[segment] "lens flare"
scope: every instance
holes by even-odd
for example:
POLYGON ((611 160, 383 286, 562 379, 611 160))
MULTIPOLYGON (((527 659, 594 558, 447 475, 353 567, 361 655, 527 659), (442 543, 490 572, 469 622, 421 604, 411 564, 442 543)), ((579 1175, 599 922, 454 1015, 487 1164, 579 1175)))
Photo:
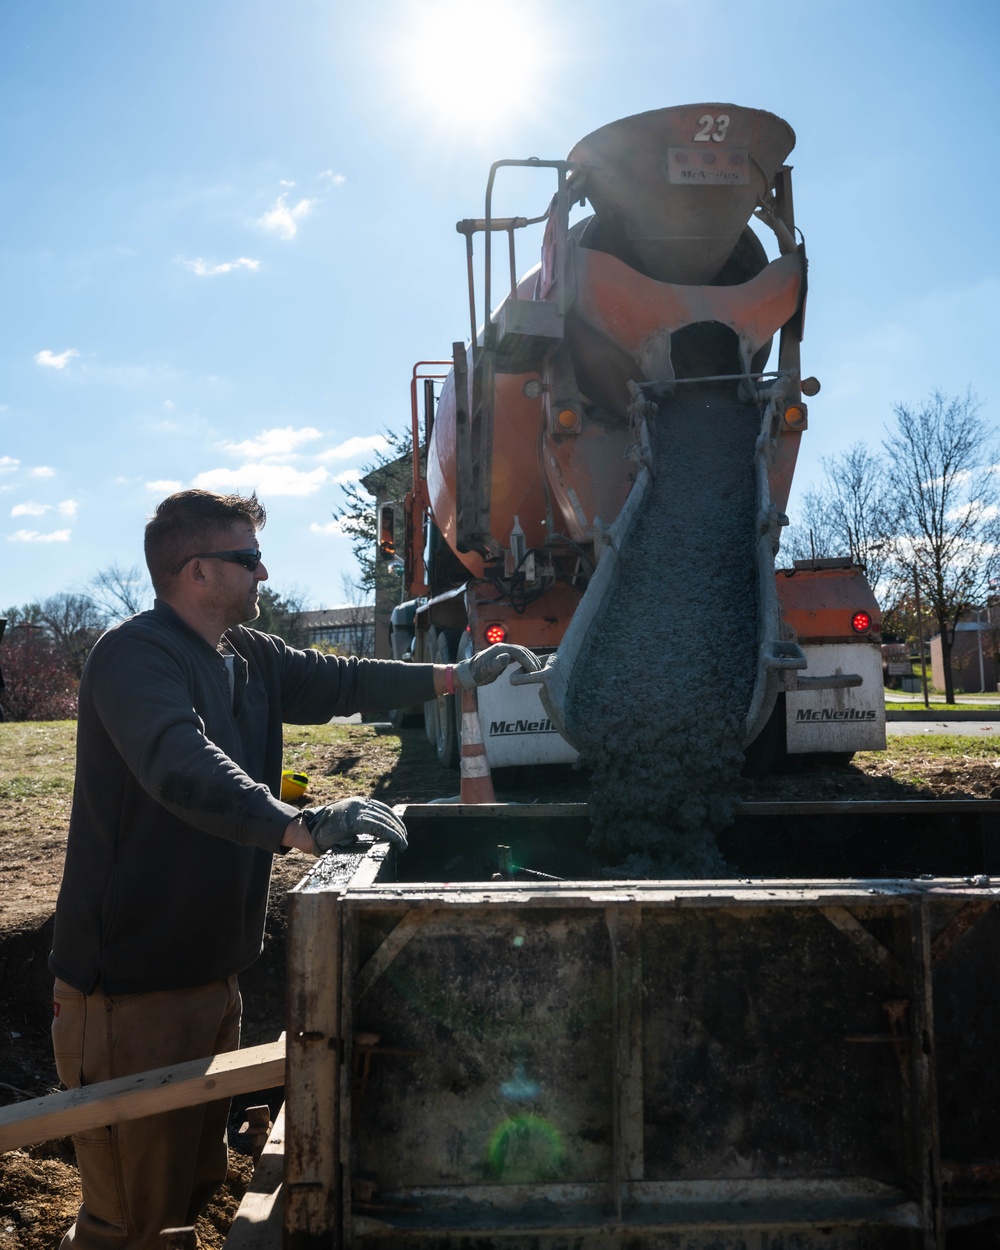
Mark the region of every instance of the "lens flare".
POLYGON ((488 1163, 494 1175, 509 1182, 526 1182, 550 1179, 559 1174, 564 1158, 564 1148, 561 1134, 544 1116, 529 1113, 505 1119, 494 1131, 488 1144, 488 1163))

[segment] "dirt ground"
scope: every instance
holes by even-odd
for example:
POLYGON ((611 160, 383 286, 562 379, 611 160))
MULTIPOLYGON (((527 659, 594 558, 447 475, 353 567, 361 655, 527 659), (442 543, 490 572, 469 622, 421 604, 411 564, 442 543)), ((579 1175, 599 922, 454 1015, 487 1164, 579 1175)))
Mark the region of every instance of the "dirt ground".
MULTIPOLYGON (((5 724, 0 725, 0 1105, 42 1095, 58 1088, 48 1044, 51 984, 46 965, 54 904, 60 880, 70 799, 74 726, 66 724, 32 726, 5 724), (9 761, 18 759, 16 777, 9 761)), ((859 756, 847 767, 814 768, 797 774, 742 783, 745 797, 782 799, 959 797, 1000 798, 1000 749, 964 739, 948 748, 897 740, 891 752, 859 756)), ((368 793, 388 803, 424 802, 458 790, 458 777, 440 770, 420 728, 393 733, 371 725, 336 730, 288 731, 285 765, 310 774, 309 802, 328 802, 351 793, 368 793)), ((75 1215, 81 1197, 70 1144, 66 1139, 0 1155, 0 1250, 52 1250, 75 1215)), ((245 1001, 244 1046, 276 1039, 282 1029, 285 946, 285 896, 312 861, 295 852, 276 863, 264 955, 241 980, 245 1001)), ((202 1247, 220 1247, 253 1170, 248 1141, 237 1134, 246 1105, 266 1100, 275 1112, 281 1101, 280 1089, 236 1099, 231 1126, 231 1165, 228 1186, 197 1227, 202 1247)), ((498 797, 522 800, 542 795, 563 801, 587 798, 586 777, 569 769, 497 775, 498 797)))

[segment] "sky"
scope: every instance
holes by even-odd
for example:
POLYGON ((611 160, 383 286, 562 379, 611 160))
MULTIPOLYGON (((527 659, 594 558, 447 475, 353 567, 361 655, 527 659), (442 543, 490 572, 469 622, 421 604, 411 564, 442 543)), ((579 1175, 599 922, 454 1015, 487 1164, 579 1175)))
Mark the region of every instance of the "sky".
MULTIPOLYGON (((728 102, 776 112, 794 128, 794 208, 811 263, 802 373, 819 377, 789 507, 821 479, 823 462, 861 439, 877 449, 895 404, 917 405, 932 392, 978 395, 986 421, 1000 423, 995 367, 1000 275, 997 225, 1000 9, 994 0, 801 0, 792 6, 693 0, 366 0, 10 0, 0 7, 0 276, 0 609, 83 589, 100 570, 142 565, 142 527, 158 501, 178 488, 257 492, 270 513, 261 541, 272 588, 316 608, 343 604, 357 568, 334 517, 347 483, 373 464, 386 432, 408 427, 410 370, 416 360, 445 358, 469 329, 464 240, 454 230, 458 219, 481 215, 489 165, 500 158, 563 158, 583 135, 622 116, 681 103, 728 102)), ((499 184, 495 211, 538 215, 552 189, 540 180, 499 184)), ((518 247, 523 270, 538 257, 518 247)))

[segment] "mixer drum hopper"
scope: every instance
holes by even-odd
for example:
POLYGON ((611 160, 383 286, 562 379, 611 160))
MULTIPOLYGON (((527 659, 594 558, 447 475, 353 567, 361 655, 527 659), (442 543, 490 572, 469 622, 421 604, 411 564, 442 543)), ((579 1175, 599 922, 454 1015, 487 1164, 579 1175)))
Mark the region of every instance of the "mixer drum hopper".
POLYGON ((659 281, 696 285, 711 283, 732 253, 757 204, 767 196, 776 173, 794 146, 795 134, 785 121, 768 112, 724 104, 704 104, 649 111, 608 124, 581 140, 568 155, 571 166, 586 177, 586 193, 598 217, 586 245, 608 252, 659 281))

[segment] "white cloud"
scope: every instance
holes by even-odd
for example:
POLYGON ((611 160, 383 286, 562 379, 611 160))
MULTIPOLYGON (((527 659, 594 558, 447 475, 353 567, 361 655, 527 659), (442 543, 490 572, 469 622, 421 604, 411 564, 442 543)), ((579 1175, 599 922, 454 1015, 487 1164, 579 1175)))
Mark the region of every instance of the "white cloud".
POLYGON ((22 516, 41 516, 50 510, 50 505, 36 503, 32 501, 28 501, 12 507, 10 515, 13 517, 22 516))
POLYGON ((340 485, 344 485, 350 482, 357 482, 361 480, 362 475, 360 469, 352 468, 335 475, 331 480, 333 484, 340 485))
POLYGON ((261 263, 259 259, 241 257, 236 260, 212 264, 201 258, 191 260, 181 259, 180 263, 189 269, 199 277, 221 275, 241 269, 247 269, 251 271, 257 271, 261 263))
POLYGON ((8 536, 8 541, 16 542, 35 543, 68 542, 72 532, 67 529, 52 532, 44 534, 39 532, 21 529, 8 536))
POLYGON ((70 348, 59 354, 54 353, 48 349, 40 350, 34 357, 35 362, 42 366, 61 370, 65 368, 71 358, 79 357, 79 352, 75 349, 70 348))
POLYGON ((971 520, 976 521, 982 521, 991 520, 1000 515, 1000 508, 994 505, 984 505, 980 502, 968 502, 951 508, 946 514, 946 519, 954 522, 971 520))
POLYGON ((385 436, 379 434, 371 436, 355 436, 336 446, 320 454, 317 458, 322 462, 348 459, 378 451, 386 451, 389 447, 389 443, 385 436))
POLYGON ((291 239, 297 234, 299 220, 308 215, 318 200, 304 198, 294 205, 287 205, 287 194, 281 193, 274 206, 258 219, 258 224, 267 229, 275 232, 285 239, 291 239))
POLYGON ((149 481, 145 483, 145 489, 150 492, 159 494, 164 497, 173 494, 182 489, 183 482, 167 479, 149 481))
POLYGON ((325 536, 338 536, 344 534, 343 526, 341 522, 337 520, 332 520, 322 525, 313 521, 310 525, 310 531, 317 534, 325 536))
POLYGON ((70 498, 59 503, 57 507, 59 514, 68 518, 74 518, 78 510, 78 502, 70 498))
POLYGON ((282 179, 279 182, 279 186, 291 188, 295 186, 296 184, 294 180, 282 179))
POLYGON ((221 447, 231 454, 248 459, 267 460, 276 457, 286 457, 297 447, 303 443, 313 441, 321 437, 321 432, 313 427, 303 427, 298 429, 289 426, 263 430, 256 437, 238 442, 222 442, 221 447))
POLYGON ((328 180, 334 185, 343 185, 347 180, 345 175, 336 173, 332 169, 328 169, 321 172, 318 176, 319 179, 328 180))
POLYGON ((33 477, 42 479, 54 477, 56 472, 51 466, 41 465, 33 468, 29 471, 29 475, 33 477))
POLYGON ((0 456, 0 473, 6 473, 15 471, 21 462, 17 459, 6 455, 0 456))
POLYGON ((313 494, 327 484, 330 476, 327 470, 321 467, 307 472, 284 465, 248 463, 235 469, 221 468, 210 470, 197 475, 193 482, 193 487, 223 492, 249 490, 255 490, 262 495, 273 496, 305 496, 313 494))
MULTIPOLYGON (((948 482, 949 486, 956 486, 967 485, 972 479, 972 472, 968 470, 961 470, 952 474, 948 482)), ((929 479, 921 483, 922 489, 939 489, 947 484, 944 476, 933 479, 929 479)))

